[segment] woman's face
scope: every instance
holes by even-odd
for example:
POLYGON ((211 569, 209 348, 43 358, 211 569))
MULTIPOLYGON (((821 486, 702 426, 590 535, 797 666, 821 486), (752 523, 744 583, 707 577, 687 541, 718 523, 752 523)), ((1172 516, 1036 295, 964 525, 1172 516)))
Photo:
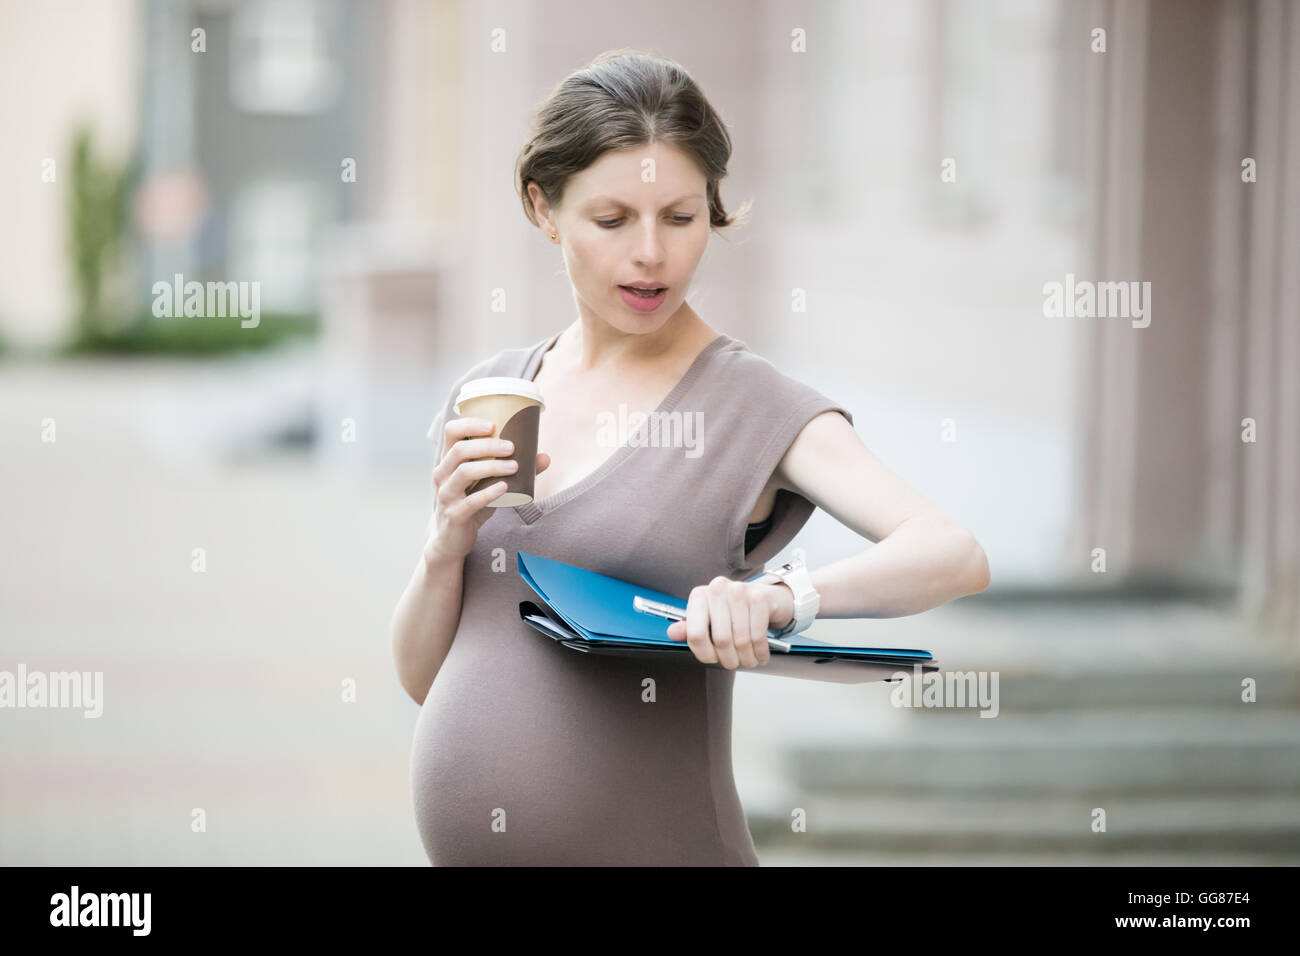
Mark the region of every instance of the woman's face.
POLYGON ((683 305, 689 285, 710 238, 705 176, 687 155, 671 144, 657 143, 604 154, 593 164, 570 178, 560 209, 538 208, 540 216, 559 234, 566 266, 580 308, 625 332, 640 333, 656 330, 683 305), (667 289, 655 298, 642 299, 621 287, 639 283, 662 285, 667 289))

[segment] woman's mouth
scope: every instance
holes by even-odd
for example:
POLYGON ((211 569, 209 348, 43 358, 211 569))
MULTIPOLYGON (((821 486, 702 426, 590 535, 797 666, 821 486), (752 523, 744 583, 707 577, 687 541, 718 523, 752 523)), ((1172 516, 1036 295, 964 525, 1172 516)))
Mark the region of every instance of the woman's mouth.
POLYGON ((630 286, 619 285, 624 302, 637 311, 648 312, 657 308, 664 300, 666 296, 666 287, 652 291, 630 286))

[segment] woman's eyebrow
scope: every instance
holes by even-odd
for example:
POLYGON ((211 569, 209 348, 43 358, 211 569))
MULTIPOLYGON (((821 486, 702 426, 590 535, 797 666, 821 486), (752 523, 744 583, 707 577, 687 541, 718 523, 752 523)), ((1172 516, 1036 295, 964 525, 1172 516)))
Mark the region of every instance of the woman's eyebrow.
MULTIPOLYGON (((584 203, 584 208, 589 208, 597 205, 606 204, 614 204, 623 207, 628 208, 626 203, 616 197, 606 196, 597 196, 584 203)), ((691 199, 703 199, 706 197, 702 194, 688 194, 679 197, 671 201, 662 208, 666 209, 681 202, 691 199)))

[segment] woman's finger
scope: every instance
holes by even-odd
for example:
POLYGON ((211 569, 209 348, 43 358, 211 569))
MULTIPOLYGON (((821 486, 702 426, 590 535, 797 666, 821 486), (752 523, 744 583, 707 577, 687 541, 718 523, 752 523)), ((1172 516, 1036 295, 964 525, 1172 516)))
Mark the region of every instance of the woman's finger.
POLYGON ((718 577, 706 588, 709 622, 709 635, 719 662, 728 669, 735 670, 741 663, 734 644, 729 606, 728 578, 718 577))
MULTIPOLYGON (((474 493, 468 495, 446 509, 446 517, 449 522, 454 522, 471 519, 481 510, 486 509, 487 503, 503 494, 507 486, 506 482, 502 481, 493 483, 474 493)), ((486 517, 490 517, 495 511, 491 510, 486 517)))
POLYGON ((732 631, 733 644, 737 653, 740 666, 751 668, 758 666, 752 639, 752 630, 750 620, 750 606, 746 586, 733 581, 728 588, 726 598, 732 631))
POLYGON ((770 617, 770 605, 758 587, 745 586, 749 603, 749 615, 751 639, 753 643, 754 655, 760 667, 770 660, 770 651, 767 640, 767 633, 770 617))
POLYGON ((469 487, 477 481, 497 477, 505 477, 517 471, 517 463, 512 459, 488 458, 490 459, 468 460, 460 463, 438 490, 438 498, 446 508, 465 500, 469 487))
POLYGON ((434 484, 439 485, 448 478, 462 461, 480 457, 484 458, 503 454, 498 449, 500 439, 491 437, 496 426, 491 422, 469 418, 450 419, 444 426, 443 454, 433 471, 434 484))
POLYGON ((709 634, 710 624, 710 610, 707 586, 698 586, 692 589, 688 599, 685 622, 687 642, 697 659, 704 663, 717 663, 719 659, 710 640, 709 634))

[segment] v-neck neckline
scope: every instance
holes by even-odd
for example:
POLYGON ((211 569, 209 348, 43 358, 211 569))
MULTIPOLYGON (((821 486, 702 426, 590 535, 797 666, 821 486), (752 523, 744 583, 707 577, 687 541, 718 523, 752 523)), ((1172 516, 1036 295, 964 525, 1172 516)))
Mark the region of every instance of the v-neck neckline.
MULTIPOLYGON (((708 358, 733 340, 726 333, 720 333, 701 350, 683 375, 651 415, 646 418, 628 441, 621 445, 593 471, 575 484, 560 490, 545 498, 537 499, 511 509, 526 524, 532 524, 544 515, 573 500, 604 478, 644 443, 632 444, 632 438, 640 438, 656 415, 670 413, 699 376, 708 358)), ((533 381, 540 368, 544 355, 549 352, 564 331, 560 331, 547 340, 530 356, 520 377, 533 381)))

